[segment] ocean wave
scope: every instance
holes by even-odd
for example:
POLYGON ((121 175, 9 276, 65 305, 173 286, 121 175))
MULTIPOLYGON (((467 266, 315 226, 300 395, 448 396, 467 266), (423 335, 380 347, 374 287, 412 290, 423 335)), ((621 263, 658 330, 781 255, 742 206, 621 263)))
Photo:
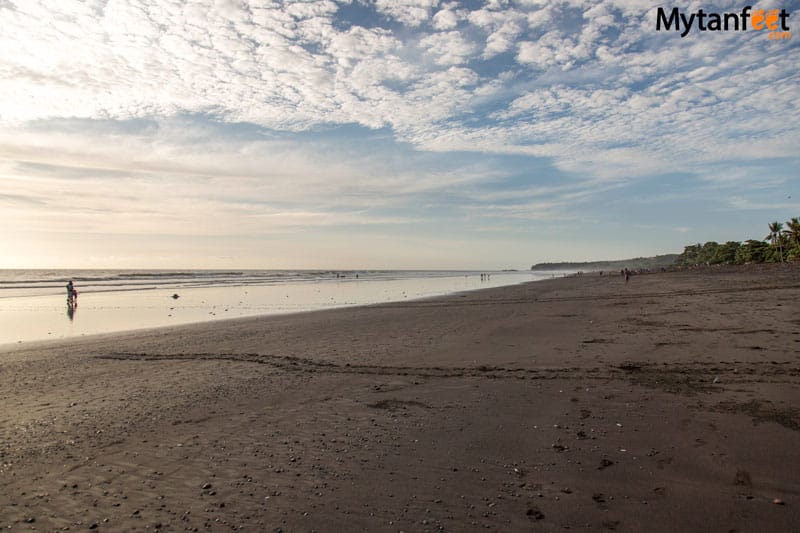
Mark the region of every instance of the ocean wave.
POLYGON ((68 281, 72 279, 78 290, 83 293, 116 291, 147 290, 156 288, 167 289, 272 285, 299 283, 374 281, 387 281, 414 278, 434 278, 466 274, 470 272, 447 271, 340 270, 316 269, 312 270, 153 270, 0 270, 0 298, 54 294, 64 291, 68 281))

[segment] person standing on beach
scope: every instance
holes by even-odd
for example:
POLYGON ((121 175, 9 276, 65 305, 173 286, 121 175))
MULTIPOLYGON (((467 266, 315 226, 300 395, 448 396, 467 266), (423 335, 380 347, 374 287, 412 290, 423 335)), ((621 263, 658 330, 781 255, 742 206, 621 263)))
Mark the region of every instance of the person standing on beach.
POLYGON ((74 284, 72 280, 69 280, 66 286, 67 292, 67 304, 71 306, 74 302, 75 298, 75 292, 74 284))

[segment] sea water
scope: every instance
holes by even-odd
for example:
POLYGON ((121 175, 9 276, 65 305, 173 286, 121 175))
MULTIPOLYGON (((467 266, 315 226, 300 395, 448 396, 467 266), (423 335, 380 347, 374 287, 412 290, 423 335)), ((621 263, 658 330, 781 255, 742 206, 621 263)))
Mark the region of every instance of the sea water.
POLYGON ((371 271, 279 270, 246 271, 50 270, 0 270, 0 345, 183 324, 250 316, 269 315, 424 298, 471 290, 514 284, 552 277, 554 272, 491 272, 482 276, 480 272, 442 271, 371 271), (66 306, 66 282, 72 279, 78 292, 78 304, 74 309, 66 306))

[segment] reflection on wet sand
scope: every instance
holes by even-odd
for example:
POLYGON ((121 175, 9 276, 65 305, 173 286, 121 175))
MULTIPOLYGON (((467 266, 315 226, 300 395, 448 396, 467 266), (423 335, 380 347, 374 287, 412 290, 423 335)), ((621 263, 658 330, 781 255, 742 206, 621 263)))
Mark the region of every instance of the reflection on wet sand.
POLYGON ((109 291, 81 291, 82 308, 80 321, 76 321, 77 299, 66 310, 68 320, 64 321, 64 307, 60 296, 44 295, 0 298, 0 345, 32 341, 192 323, 227 318, 290 313, 358 305, 366 305, 414 299, 517 283, 537 279, 537 274, 525 273, 502 274, 481 281, 478 275, 462 275, 365 281, 326 281, 315 283, 277 283, 269 285, 218 286, 212 287, 183 287, 177 300, 175 288, 109 291))

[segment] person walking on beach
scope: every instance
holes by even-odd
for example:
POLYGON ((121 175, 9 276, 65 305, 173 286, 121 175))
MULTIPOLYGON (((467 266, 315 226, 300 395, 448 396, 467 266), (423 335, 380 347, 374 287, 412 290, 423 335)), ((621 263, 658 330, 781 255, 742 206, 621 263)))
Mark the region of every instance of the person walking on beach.
POLYGON ((68 306, 72 306, 76 304, 76 299, 77 293, 74 287, 74 284, 72 280, 69 280, 66 286, 67 292, 67 302, 68 306))

